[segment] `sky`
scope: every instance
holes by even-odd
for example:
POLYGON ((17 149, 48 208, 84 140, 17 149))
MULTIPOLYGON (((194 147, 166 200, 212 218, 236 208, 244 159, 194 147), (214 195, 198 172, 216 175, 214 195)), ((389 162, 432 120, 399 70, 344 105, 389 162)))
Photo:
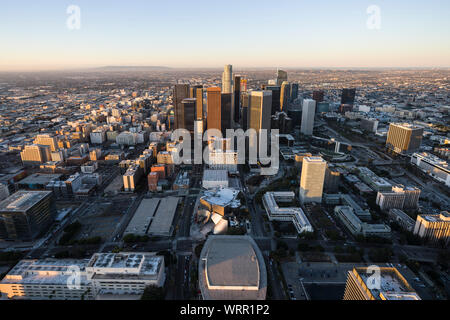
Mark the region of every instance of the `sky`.
POLYGON ((69 69, 106 66, 161 66, 195 68, 218 68, 226 64, 232 64, 236 68, 264 67, 307 68, 368 67, 450 67, 450 1, 446 0, 279 0, 107 0, 2 0, 0 4, 0 71, 27 71, 69 69), (67 23, 74 27, 74 15, 66 12, 71 4, 80 8, 80 29, 69 28, 67 23), (377 6, 380 14, 367 11, 370 6, 377 6))

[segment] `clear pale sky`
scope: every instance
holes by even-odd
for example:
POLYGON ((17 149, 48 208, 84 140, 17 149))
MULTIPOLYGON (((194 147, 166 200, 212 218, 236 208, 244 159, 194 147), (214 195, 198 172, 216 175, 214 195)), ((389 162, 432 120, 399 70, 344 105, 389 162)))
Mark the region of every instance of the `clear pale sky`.
POLYGON ((178 67, 219 67, 229 63, 238 68, 251 67, 450 67, 450 1, 446 0, 272 0, 122 0, 2 0, 0 4, 0 70, 47 70, 114 65, 140 66, 151 65, 178 67), (68 6, 74 4, 81 8, 81 30, 69 30, 65 24, 69 16, 66 11, 68 6), (381 10, 381 30, 369 30, 366 25, 369 15, 366 11, 370 5, 378 5, 381 10))

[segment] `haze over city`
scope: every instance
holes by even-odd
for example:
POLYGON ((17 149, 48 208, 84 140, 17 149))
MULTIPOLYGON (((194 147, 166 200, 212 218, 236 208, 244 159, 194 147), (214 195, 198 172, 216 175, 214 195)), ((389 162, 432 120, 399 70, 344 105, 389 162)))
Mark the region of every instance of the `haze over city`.
POLYGON ((241 1, 233 0, 217 3, 202 0, 188 1, 136 1, 118 2, 113 5, 108 1, 19 1, 5 1, 0 12, 2 47, 0 54, 0 71, 55 70, 116 65, 135 66, 207 67, 217 68, 233 60, 235 68, 254 67, 383 67, 450 67, 450 42, 444 40, 450 38, 449 2, 436 0, 426 1, 339 1, 241 1), (80 7, 80 29, 70 30, 65 23, 70 15, 66 11, 71 4, 80 7), (380 27, 373 29, 366 27, 369 15, 366 9, 372 5, 380 7, 380 27))

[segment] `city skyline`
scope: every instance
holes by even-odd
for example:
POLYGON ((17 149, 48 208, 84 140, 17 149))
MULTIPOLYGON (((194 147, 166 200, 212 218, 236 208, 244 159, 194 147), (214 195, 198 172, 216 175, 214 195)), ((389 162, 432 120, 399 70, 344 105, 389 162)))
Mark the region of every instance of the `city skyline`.
POLYGON ((450 4, 439 0, 418 3, 378 1, 351 1, 340 3, 326 1, 316 4, 301 2, 282 1, 276 3, 247 1, 243 4, 233 1, 211 7, 206 1, 198 1, 195 6, 179 1, 170 4, 155 2, 140 1, 112 6, 105 6, 105 2, 66 1, 56 4, 50 1, 41 1, 39 5, 28 1, 17 1, 5 4, 0 16, 4 49, 0 54, 0 71, 32 71, 73 69, 109 66, 165 66, 177 68, 218 68, 231 61, 236 68, 266 68, 280 65, 284 68, 377 68, 450 67, 450 45, 444 40, 450 29, 450 23, 446 17, 450 4), (80 8, 80 29, 69 30, 67 23, 71 15, 67 10, 73 4, 80 8), (379 29, 370 29, 367 24, 374 11, 367 10, 374 4, 380 11, 379 29), (200 31, 200 41, 192 41, 190 37, 183 35, 189 30, 200 31), (197 44, 208 42, 208 47, 197 44))

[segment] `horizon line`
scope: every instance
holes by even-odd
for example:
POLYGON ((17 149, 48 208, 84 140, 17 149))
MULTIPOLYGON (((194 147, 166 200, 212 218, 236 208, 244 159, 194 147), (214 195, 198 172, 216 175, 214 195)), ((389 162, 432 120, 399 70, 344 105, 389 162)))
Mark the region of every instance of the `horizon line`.
MULTIPOLYGON (((224 67, 201 67, 193 66, 179 67, 144 65, 137 66, 129 65, 111 65, 107 66, 77 67, 73 68, 44 69, 20 69, 4 70, 0 69, 0 73, 27 73, 50 72, 75 72, 98 71, 112 69, 154 69, 154 71, 158 71, 158 69, 166 69, 167 71, 178 70, 222 70, 224 67)), ((288 70, 384 70, 388 69, 395 70, 445 69, 450 69, 450 66, 386 66, 376 67, 360 66, 356 67, 354 66, 350 67, 346 66, 339 67, 325 66, 301 66, 291 67, 269 66, 239 66, 233 65, 234 68, 239 69, 246 69, 250 70, 254 69, 263 70, 270 70, 280 68, 288 70)))

